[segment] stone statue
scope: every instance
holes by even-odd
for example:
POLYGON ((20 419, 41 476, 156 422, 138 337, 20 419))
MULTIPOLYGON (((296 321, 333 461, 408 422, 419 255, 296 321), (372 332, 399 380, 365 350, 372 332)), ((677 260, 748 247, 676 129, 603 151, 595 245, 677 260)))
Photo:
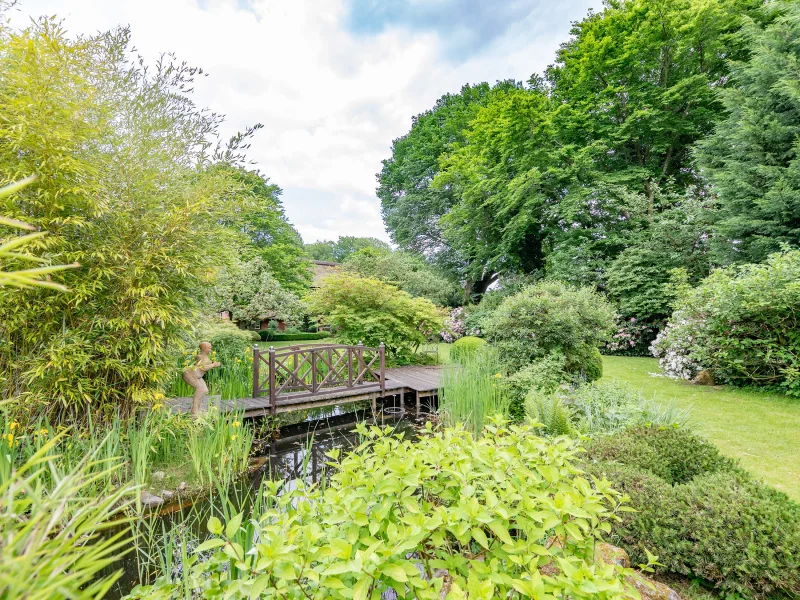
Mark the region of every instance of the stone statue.
POLYGON ((222 364, 218 362, 212 362, 209 357, 212 347, 209 342, 201 342, 199 348, 194 367, 190 367, 183 371, 182 376, 183 380, 190 386, 195 389, 192 401, 192 406, 191 415, 197 416, 200 409, 200 403, 207 393, 208 388, 203 378, 204 374, 212 368, 218 367, 222 364))

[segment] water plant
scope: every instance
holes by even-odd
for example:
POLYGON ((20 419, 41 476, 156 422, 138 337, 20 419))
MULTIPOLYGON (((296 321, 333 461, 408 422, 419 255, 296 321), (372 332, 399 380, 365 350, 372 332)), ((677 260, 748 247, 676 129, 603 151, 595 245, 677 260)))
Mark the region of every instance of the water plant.
POLYGON ((0 480, 0 529, 3 535, 0 544, 0 598, 29 598, 34 600, 102 598, 120 573, 102 575, 102 571, 124 554, 129 545, 124 528, 114 534, 103 535, 105 531, 118 525, 125 509, 131 502, 132 488, 122 486, 113 492, 101 495, 96 493, 96 481, 111 480, 122 466, 121 461, 103 458, 101 445, 65 469, 56 451, 66 434, 61 433, 44 442, 31 454, 10 468, 8 458, 3 459, 9 449, 8 440, 0 452, 0 463, 6 462, 0 480))
POLYGON ((442 372, 439 394, 439 410, 443 420, 449 427, 461 423, 466 428, 476 434, 482 430, 488 415, 499 414, 506 414, 508 403, 503 382, 504 372, 496 353, 488 348, 461 356, 456 362, 446 366, 442 372))

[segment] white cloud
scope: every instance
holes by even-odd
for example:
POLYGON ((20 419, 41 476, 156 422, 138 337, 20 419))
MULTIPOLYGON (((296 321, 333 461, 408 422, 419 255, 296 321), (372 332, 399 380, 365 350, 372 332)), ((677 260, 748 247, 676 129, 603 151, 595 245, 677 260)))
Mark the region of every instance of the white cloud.
POLYGON ((225 136, 256 122, 264 123, 249 152, 258 167, 283 189, 287 213, 306 241, 343 235, 365 235, 389 239, 380 220, 380 205, 374 194, 376 173, 389 153, 391 141, 409 130, 412 116, 429 108, 444 93, 456 91, 464 84, 510 78, 525 79, 551 62, 559 43, 567 38, 570 21, 581 18, 589 6, 599 6, 599 0, 567 0, 555 8, 544 0, 524 19, 510 25, 504 35, 462 62, 444 59, 442 41, 435 32, 396 27, 375 35, 354 35, 344 26, 346 7, 341 0, 23 0, 21 15, 56 14, 65 18, 66 27, 73 33, 88 33, 130 23, 134 45, 149 61, 168 50, 210 74, 196 85, 197 103, 227 115, 225 136))

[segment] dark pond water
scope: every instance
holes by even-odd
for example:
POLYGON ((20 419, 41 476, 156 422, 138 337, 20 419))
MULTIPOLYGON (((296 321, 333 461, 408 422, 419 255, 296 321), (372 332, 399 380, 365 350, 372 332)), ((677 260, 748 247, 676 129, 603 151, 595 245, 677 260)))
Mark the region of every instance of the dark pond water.
MULTIPOLYGON (((166 507, 140 525, 141 540, 146 540, 105 572, 109 573, 121 569, 123 573, 106 598, 120 599, 141 581, 143 559, 150 555, 152 563, 159 564, 158 556, 174 545, 164 539, 182 540, 191 549, 208 537, 206 526, 209 517, 215 514, 221 517, 220 505, 227 503, 231 513, 242 511, 246 514, 264 478, 278 479, 288 481, 297 480, 318 483, 324 475, 328 458, 324 455, 332 449, 351 450, 361 441, 355 429, 359 422, 390 426, 410 437, 415 437, 417 428, 429 417, 425 411, 418 416, 412 412, 401 413, 399 407, 387 405, 375 419, 364 406, 352 405, 344 407, 334 407, 289 415, 280 428, 279 437, 268 445, 254 460, 259 466, 254 472, 228 486, 224 491, 224 498, 217 493, 166 507)), ((180 570, 180 560, 170 560, 171 570, 178 574, 180 570)))

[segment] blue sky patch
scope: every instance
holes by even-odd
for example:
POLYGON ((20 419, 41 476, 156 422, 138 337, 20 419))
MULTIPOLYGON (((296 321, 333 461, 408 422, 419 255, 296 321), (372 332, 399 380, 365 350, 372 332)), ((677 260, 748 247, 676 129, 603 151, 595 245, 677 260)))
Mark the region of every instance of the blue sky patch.
POLYGON ((413 31, 429 31, 437 33, 442 40, 448 58, 457 62, 468 58, 503 35, 511 25, 525 18, 546 0, 349 0, 346 25, 351 32, 364 35, 378 34, 392 27, 405 27, 413 31))

